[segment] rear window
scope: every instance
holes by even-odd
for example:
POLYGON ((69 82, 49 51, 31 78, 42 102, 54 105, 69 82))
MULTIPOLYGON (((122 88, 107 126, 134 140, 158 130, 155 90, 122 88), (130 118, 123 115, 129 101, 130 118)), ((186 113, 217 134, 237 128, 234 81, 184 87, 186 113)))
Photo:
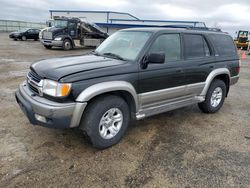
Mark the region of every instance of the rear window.
POLYGON ((210 37, 217 52, 220 56, 229 56, 236 55, 237 53, 236 48, 234 44, 233 40, 230 36, 226 35, 221 35, 211 34, 210 37))
POLYGON ((208 45, 206 41, 202 35, 189 34, 185 34, 184 36, 185 50, 185 55, 187 59, 196 58, 201 58, 210 56, 211 53, 210 52, 208 45))

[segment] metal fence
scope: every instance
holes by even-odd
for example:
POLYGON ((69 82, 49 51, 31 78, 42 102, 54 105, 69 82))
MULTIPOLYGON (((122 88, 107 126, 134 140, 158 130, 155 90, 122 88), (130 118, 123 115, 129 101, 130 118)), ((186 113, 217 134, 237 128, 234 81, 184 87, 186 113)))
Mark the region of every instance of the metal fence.
POLYGON ((7 32, 19 30, 23 28, 34 28, 41 29, 46 27, 46 24, 45 23, 41 23, 27 22, 23 21, 7 20, 0 20, 0 31, 5 32, 7 32))

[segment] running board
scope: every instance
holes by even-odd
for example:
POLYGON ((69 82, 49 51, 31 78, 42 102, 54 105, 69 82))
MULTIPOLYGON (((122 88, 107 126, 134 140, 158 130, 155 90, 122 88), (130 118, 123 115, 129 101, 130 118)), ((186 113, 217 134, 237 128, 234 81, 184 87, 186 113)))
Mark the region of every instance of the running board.
POLYGON ((158 105, 145 108, 140 109, 138 113, 136 114, 136 118, 137 120, 154 115, 169 111, 173 110, 187 106, 194 104, 196 104, 202 101, 201 98, 195 97, 190 97, 192 98, 188 98, 176 101, 168 102, 167 102, 163 104, 158 105))

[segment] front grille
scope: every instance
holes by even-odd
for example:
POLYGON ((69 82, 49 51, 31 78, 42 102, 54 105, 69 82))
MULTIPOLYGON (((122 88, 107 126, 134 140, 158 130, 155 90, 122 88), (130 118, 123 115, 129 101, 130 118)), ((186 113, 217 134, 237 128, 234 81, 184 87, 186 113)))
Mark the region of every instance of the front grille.
POLYGON ((239 38, 239 42, 242 43, 246 43, 248 39, 246 38, 239 38))
POLYGON ((31 70, 28 74, 27 77, 28 86, 30 90, 37 94, 39 94, 39 87, 41 87, 41 83, 42 77, 41 78, 38 74, 31 70))
POLYGON ((39 94, 39 92, 37 88, 33 86, 29 83, 28 82, 28 86, 30 90, 37 94, 39 94))
POLYGON ((42 35, 43 40, 44 39, 48 39, 52 40, 53 39, 52 34, 52 32, 44 31, 42 35))
POLYGON ((32 71, 31 70, 28 74, 28 76, 29 78, 37 83, 39 83, 40 82, 42 78, 36 73, 32 71))

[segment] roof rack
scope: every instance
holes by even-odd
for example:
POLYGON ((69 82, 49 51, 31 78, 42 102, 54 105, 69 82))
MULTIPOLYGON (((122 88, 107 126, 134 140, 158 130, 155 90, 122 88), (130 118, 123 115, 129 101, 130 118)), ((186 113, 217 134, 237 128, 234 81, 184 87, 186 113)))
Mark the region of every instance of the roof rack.
POLYGON ((166 25, 162 26, 158 26, 160 27, 173 28, 181 28, 191 30, 199 30, 212 31, 217 32, 221 32, 223 31, 219 28, 214 28, 202 27, 198 27, 187 25, 166 25))

